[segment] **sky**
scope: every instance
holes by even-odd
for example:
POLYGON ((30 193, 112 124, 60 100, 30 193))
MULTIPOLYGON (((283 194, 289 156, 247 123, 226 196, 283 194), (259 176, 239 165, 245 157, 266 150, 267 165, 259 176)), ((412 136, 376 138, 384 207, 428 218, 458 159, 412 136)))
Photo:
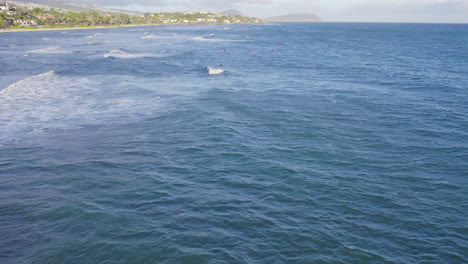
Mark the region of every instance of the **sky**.
POLYGON ((344 0, 87 0, 88 3, 112 8, 150 12, 201 11, 222 11, 233 8, 238 10, 247 15, 263 18, 294 13, 312 13, 321 17, 324 21, 335 22, 421 22, 444 23, 468 23, 468 0, 344 0))

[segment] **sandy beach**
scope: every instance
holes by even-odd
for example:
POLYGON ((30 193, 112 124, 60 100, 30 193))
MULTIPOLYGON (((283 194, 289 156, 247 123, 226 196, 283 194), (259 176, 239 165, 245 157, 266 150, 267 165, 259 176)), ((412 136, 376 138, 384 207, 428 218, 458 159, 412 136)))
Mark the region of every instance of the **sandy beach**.
POLYGON ((126 25, 106 26, 86 27, 80 27, 60 28, 46 28, 26 29, 0 29, 0 33, 6 33, 23 32, 27 32, 46 31, 57 31, 72 30, 76 30, 97 29, 101 29, 116 28, 129 27, 150 26, 156 26, 160 24, 136 24, 134 25, 126 25))

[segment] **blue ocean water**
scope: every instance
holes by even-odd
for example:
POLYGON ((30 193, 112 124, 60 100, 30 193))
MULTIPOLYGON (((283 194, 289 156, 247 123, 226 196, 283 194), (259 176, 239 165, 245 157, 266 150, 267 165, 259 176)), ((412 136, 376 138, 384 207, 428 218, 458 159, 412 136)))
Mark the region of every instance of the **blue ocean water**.
POLYGON ((376 24, 317 23, 225 26, 164 26, 66 31, 0 33, 0 263, 352 263, 468 263, 468 25, 432 24, 376 24), (209 74, 207 67, 225 70, 219 74, 209 74))

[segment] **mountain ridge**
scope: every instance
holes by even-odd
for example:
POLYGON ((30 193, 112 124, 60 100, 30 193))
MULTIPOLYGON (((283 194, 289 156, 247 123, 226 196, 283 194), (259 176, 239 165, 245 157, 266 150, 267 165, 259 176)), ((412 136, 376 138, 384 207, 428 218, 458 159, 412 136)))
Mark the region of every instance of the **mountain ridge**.
POLYGON ((295 14, 290 14, 281 16, 277 16, 271 17, 264 19, 264 21, 269 22, 322 22, 322 19, 318 16, 314 14, 308 13, 297 13, 295 14))
POLYGON ((221 12, 224 14, 237 16, 235 15, 243 15, 241 11, 234 9, 229 9, 228 10, 221 12))

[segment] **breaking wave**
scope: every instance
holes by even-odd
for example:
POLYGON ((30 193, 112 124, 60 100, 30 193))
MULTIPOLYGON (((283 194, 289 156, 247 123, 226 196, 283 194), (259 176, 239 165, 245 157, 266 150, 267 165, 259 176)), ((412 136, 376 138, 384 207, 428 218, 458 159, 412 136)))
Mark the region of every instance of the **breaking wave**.
POLYGON ((28 51, 27 53, 45 54, 60 54, 67 53, 69 52, 60 47, 49 47, 47 48, 40 49, 28 51))
POLYGON ((89 93, 96 92, 85 84, 89 81, 85 78, 73 80, 66 78, 58 78, 53 70, 45 73, 30 77, 13 84, 0 92, 0 124, 2 137, 0 137, 0 141, 4 140, 3 136, 12 137, 19 133, 41 132, 52 129, 63 129, 71 127, 74 122, 63 122, 63 120, 77 120, 85 117, 88 112, 88 108, 93 100, 89 98, 84 99, 79 93, 89 93))
POLYGON ((233 42, 244 41, 242 40, 238 40, 220 39, 216 38, 204 37, 199 36, 197 37, 189 38, 190 41, 210 42, 233 42))
POLYGON ((34 86, 38 83, 44 80, 47 80, 55 76, 55 71, 48 71, 50 72, 43 73, 35 76, 29 77, 25 79, 15 83, 0 91, 0 98, 3 99, 10 98, 19 94, 17 93, 27 94, 31 94, 31 93, 35 94, 38 92, 34 89, 35 87, 34 86))
POLYGON ((153 113, 159 104, 159 97, 150 96, 140 97, 131 95, 115 96, 110 95, 116 90, 102 92, 110 87, 101 84, 102 76, 95 80, 91 80, 85 77, 71 77, 57 75, 53 70, 45 73, 30 77, 15 83, 0 91, 0 143, 5 141, 18 139, 21 135, 49 133, 53 131, 72 129, 78 129, 85 125, 95 125, 112 122, 122 122, 139 118, 153 113))
POLYGON ((140 38, 142 39, 160 39, 165 37, 163 37, 159 36, 151 34, 152 35, 148 35, 146 36, 140 38))
POLYGON ((126 59, 138 58, 147 57, 159 57, 159 55, 144 53, 128 53, 119 49, 115 49, 117 50, 113 50, 105 54, 104 55, 105 58, 111 57, 115 58, 126 59))

